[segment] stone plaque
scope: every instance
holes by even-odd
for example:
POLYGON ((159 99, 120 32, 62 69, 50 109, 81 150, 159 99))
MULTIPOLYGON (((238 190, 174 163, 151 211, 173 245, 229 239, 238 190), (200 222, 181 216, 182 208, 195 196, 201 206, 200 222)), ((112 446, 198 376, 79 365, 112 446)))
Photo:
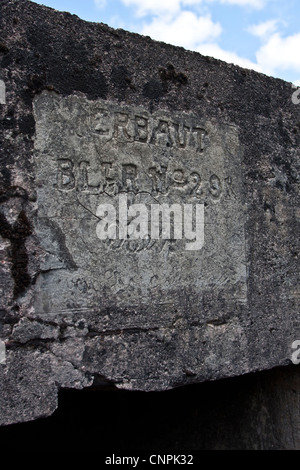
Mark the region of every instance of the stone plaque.
MULTIPOLYGON (((161 112, 151 114, 142 108, 125 106, 99 99, 94 101, 78 96, 60 97, 53 93, 45 92, 33 102, 36 122, 35 169, 38 191, 38 211, 36 229, 45 253, 44 264, 37 282, 35 308, 37 314, 44 315, 96 313, 103 306, 123 308, 181 303, 183 292, 197 292, 198 297, 212 291, 226 302, 244 303, 246 296, 246 275, 244 221, 240 170, 241 150, 237 127, 224 123, 202 120, 192 114, 161 112), (174 204, 178 214, 169 213, 169 235, 163 237, 163 220, 159 219, 160 226, 155 238, 151 226, 154 207, 170 208, 174 204), (142 209, 149 214, 144 235, 139 237, 140 226, 136 228, 135 237, 129 235, 142 209), (112 232, 101 238, 98 233, 105 230, 105 219, 108 215, 106 207, 115 207, 115 221, 110 218, 112 232), (185 207, 190 207, 195 238, 187 235, 185 207), (141 209, 134 214, 129 208, 141 209)), ((172 316, 174 312, 170 308, 167 315, 172 316)))
POLYGON ((300 285, 299 268, 300 213, 299 182, 300 109, 291 84, 188 51, 98 23, 86 23, 75 16, 49 9, 27 0, 1 0, 0 5, 1 48, 0 121, 0 425, 26 421, 50 415, 57 408, 57 394, 60 389, 108 385, 129 390, 160 391, 198 382, 221 379, 293 363, 299 334, 300 285))

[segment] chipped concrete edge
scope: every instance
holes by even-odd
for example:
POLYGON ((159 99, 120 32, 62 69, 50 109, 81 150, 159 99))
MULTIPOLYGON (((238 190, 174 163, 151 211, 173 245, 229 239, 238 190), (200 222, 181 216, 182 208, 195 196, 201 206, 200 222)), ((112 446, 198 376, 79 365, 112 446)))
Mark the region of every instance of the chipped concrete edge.
POLYGON ((0 104, 4 104, 5 106, 6 102, 6 86, 4 81, 2 80, 0 80, 0 104))
POLYGON ((2 364, 6 364, 6 348, 5 341, 4 343, 1 339, 0 341, 0 365, 2 364))

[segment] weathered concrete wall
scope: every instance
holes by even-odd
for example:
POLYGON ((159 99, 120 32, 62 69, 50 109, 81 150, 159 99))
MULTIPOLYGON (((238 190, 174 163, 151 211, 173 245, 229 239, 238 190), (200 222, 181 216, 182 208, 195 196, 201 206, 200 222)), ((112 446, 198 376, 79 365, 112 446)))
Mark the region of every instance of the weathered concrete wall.
POLYGON ((187 384, 229 377, 289 364, 292 353, 291 345, 299 336, 299 174, 300 106, 293 104, 291 84, 127 32, 81 21, 77 17, 39 6, 27 1, 5 0, 0 3, 0 133, 0 203, 1 311, 0 338, 1 424, 9 424, 51 414, 57 405, 57 390, 61 388, 81 388, 91 385, 96 376, 127 390, 163 390, 187 384), (149 228, 148 238, 133 240, 120 235, 122 228, 132 227, 133 213, 124 225, 119 204, 127 204, 149 209, 153 204, 177 204, 182 210, 188 205, 199 208, 196 243, 186 236, 153 239, 149 228), (99 235, 102 230, 100 204, 109 204, 118 210, 116 240, 100 240, 99 235))
POLYGON ((78 448, 84 450, 99 449, 97 455, 100 463, 107 455, 136 455, 148 457, 153 453, 182 454, 188 453, 194 455, 193 464, 200 463, 203 455, 194 451, 209 450, 288 450, 300 448, 299 408, 300 402, 298 366, 289 366, 232 378, 201 383, 162 392, 136 392, 119 390, 112 386, 87 388, 83 390, 61 390, 58 397, 59 407, 51 417, 31 422, 0 427, 0 439, 4 449, 15 449, 17 443, 19 450, 31 448, 33 441, 40 450, 78 448))

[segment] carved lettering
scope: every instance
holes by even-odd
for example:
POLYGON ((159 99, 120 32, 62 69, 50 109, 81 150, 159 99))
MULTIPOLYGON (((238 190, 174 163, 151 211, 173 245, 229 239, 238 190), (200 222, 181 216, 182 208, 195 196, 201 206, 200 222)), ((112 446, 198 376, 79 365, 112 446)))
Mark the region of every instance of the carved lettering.
MULTIPOLYGON (((90 111, 91 117, 91 131, 97 141, 98 138, 99 143, 103 142, 107 139, 114 139, 120 142, 128 143, 135 142, 173 149, 191 149, 197 152, 203 152, 206 146, 208 133, 202 126, 189 124, 180 119, 158 118, 146 113, 141 114, 129 112, 114 112, 99 105, 96 109, 92 107, 90 111)), ((87 128, 84 133, 87 134, 87 128)))
MULTIPOLYGON (((65 243, 79 271, 57 269, 62 265, 56 246, 45 259, 42 271, 52 271, 39 286, 46 294, 39 296, 36 306, 40 312, 59 311, 65 308, 65 282, 80 278, 90 283, 104 302, 126 306, 139 304, 141 294, 150 304, 153 300, 160 302, 165 293, 172 295, 180 283, 191 292, 198 290, 209 291, 214 285, 231 300, 245 301, 244 247, 242 186, 240 157, 243 153, 237 127, 220 121, 221 117, 211 120, 205 117, 205 110, 197 109, 197 113, 166 110, 155 110, 108 100, 90 100, 81 95, 65 96, 44 92, 35 97, 36 138, 35 142, 34 165, 37 182, 38 213, 41 223, 41 241, 44 237, 44 218, 52 222, 51 231, 60 229, 65 238, 65 243), (151 212, 151 206, 165 208, 164 215, 151 212), (153 233, 157 239, 151 237, 152 214, 158 222, 153 233), (153 270, 153 260, 165 269, 153 270), (228 270, 224 273, 224 259, 228 260, 228 270), (140 269, 143 282, 135 276, 140 269), (188 250, 198 250, 196 257, 188 250), (170 239, 162 239, 162 233, 170 239), (60 288, 62 295, 56 295, 60 288)), ((83 280, 81 287, 73 286, 70 302, 98 312, 98 302, 94 292, 82 296, 86 287, 83 280)), ((45 241, 45 250, 49 249, 49 236, 45 241)))
POLYGON ((182 186, 182 185, 186 184, 187 180, 186 180, 184 171, 181 169, 177 169, 173 172, 172 179, 172 184, 174 184, 178 186, 182 186))
POLYGON ((107 110, 103 109, 99 110, 95 116, 94 121, 94 128, 93 130, 99 135, 109 135, 109 128, 106 123, 107 117, 108 119, 108 114, 107 110))
POLYGON ((167 166, 157 164, 152 166, 147 170, 132 163, 118 165, 112 162, 101 162, 98 168, 91 168, 90 162, 85 160, 80 161, 77 168, 75 164, 69 159, 57 159, 57 184, 54 186, 61 191, 69 191, 73 189, 87 193, 94 194, 105 194, 112 197, 122 192, 131 192, 135 194, 147 192, 153 196, 162 195, 167 195, 175 191, 180 191, 181 196, 185 194, 202 200, 208 196, 213 200, 218 202, 221 198, 222 194, 225 199, 235 199, 236 197, 231 176, 227 176, 222 179, 217 174, 212 174, 206 182, 198 171, 188 172, 186 168, 176 168, 172 170, 167 166), (142 174, 146 174, 147 178, 141 186, 139 182, 139 178, 142 174))
POLYGON ((80 178, 81 182, 80 183, 81 189, 85 191, 90 189, 88 181, 88 176, 89 162, 85 161, 82 161, 80 164, 80 178))
POLYGON ((160 120, 158 125, 156 129, 154 131, 152 136, 151 143, 158 144, 164 146, 171 147, 173 144, 171 137, 168 121, 160 120))
POLYGON ((158 193, 160 193, 164 194, 166 191, 166 181, 167 167, 166 167, 162 165, 159 168, 155 167, 151 167, 149 170, 149 174, 152 179, 152 192, 154 195, 158 193))
POLYGON ((73 163, 70 159, 59 159, 58 162, 57 183, 57 185, 58 189, 63 190, 70 190, 74 189, 75 185, 75 177, 73 171, 74 164, 73 163))
POLYGON ((192 174, 191 172, 189 183, 190 181, 191 192, 189 193, 199 198, 202 196, 203 192, 203 191, 201 188, 201 181, 202 183, 201 177, 197 172, 193 172, 192 174))
POLYGON ((78 189, 82 191, 96 193, 100 192, 101 184, 98 174, 91 170, 90 163, 89 161, 81 161, 79 165, 79 180, 78 189))
POLYGON ((230 198, 232 195, 234 199, 235 197, 236 199, 236 195, 233 189, 232 183, 232 179, 230 175, 229 177, 225 178, 225 186, 226 196, 224 197, 230 198))
POLYGON ((124 113, 116 113, 115 115, 114 136, 118 141, 127 142, 132 141, 133 139, 132 134, 130 131, 130 122, 129 115, 124 113))
POLYGON ((127 165, 123 165, 122 173, 122 177, 123 191, 132 192, 137 193, 138 191, 137 184, 136 186, 137 169, 136 165, 130 164, 125 164, 127 165))
POLYGON ((112 179, 112 163, 110 162, 102 162, 101 164, 103 169, 103 173, 105 180, 106 183, 108 179, 109 180, 112 179))
POLYGON ((190 145, 191 147, 195 147, 196 151, 201 152, 203 152, 204 148, 204 139, 206 135, 206 133, 205 129, 200 128, 196 127, 193 127, 191 130, 190 145))
POLYGON ((220 198, 222 189, 221 184, 220 178, 216 175, 212 175, 210 178, 210 190, 209 188, 210 193, 213 197, 217 199, 220 198))
POLYGON ((173 124, 174 134, 173 133, 174 137, 173 140, 175 144, 176 147, 182 149, 186 148, 188 140, 188 137, 190 133, 190 128, 183 124, 173 124))
POLYGON ((135 116, 135 140, 144 143, 146 143, 148 139, 148 119, 145 118, 140 116, 135 116))
POLYGON ((104 193, 105 193, 110 196, 114 196, 114 195, 118 194, 119 190, 118 184, 115 178, 115 176, 112 162, 102 162, 103 180, 104 178, 103 189, 104 193))

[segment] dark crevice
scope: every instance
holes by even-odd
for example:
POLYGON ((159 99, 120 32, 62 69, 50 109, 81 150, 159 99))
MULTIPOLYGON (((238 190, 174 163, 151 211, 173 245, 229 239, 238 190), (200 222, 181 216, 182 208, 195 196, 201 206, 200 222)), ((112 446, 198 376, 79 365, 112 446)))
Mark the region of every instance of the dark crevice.
POLYGON ((168 82, 172 83, 179 86, 187 84, 188 80, 187 76, 183 73, 181 72, 177 72, 172 64, 167 64, 167 68, 160 68, 159 71, 160 77, 162 82, 166 84, 168 82))
POLYGON ((31 278, 28 272, 28 254, 26 248, 26 240, 32 233, 32 229, 29 221, 24 211, 22 209, 15 223, 11 225, 8 223, 4 215, 0 212, 0 234, 4 239, 8 239, 11 244, 11 258, 12 264, 11 273, 14 280, 14 298, 16 298, 24 292, 28 288, 31 283, 31 278))
MULTIPOLYGON (((289 367, 211 382, 190 385, 162 392, 144 392, 120 390, 102 375, 94 375, 93 386, 80 390, 60 389, 58 399, 58 408, 52 416, 31 422, 13 425, 0 428, 1 444, 7 448, 15 449, 16 441, 21 449, 29 449, 33 441, 39 449, 58 448, 64 450, 69 447, 90 450, 118 455, 131 450, 135 456, 142 451, 153 449, 163 452, 173 451, 177 454, 185 450, 189 453, 193 453, 197 450, 276 450, 290 449, 292 423, 282 415, 285 395, 289 396, 297 394, 288 386, 289 378, 296 377, 296 368, 289 367), (282 429, 278 429, 279 423, 285 423, 282 429)), ((23 373, 18 380, 23 381, 23 373)))

